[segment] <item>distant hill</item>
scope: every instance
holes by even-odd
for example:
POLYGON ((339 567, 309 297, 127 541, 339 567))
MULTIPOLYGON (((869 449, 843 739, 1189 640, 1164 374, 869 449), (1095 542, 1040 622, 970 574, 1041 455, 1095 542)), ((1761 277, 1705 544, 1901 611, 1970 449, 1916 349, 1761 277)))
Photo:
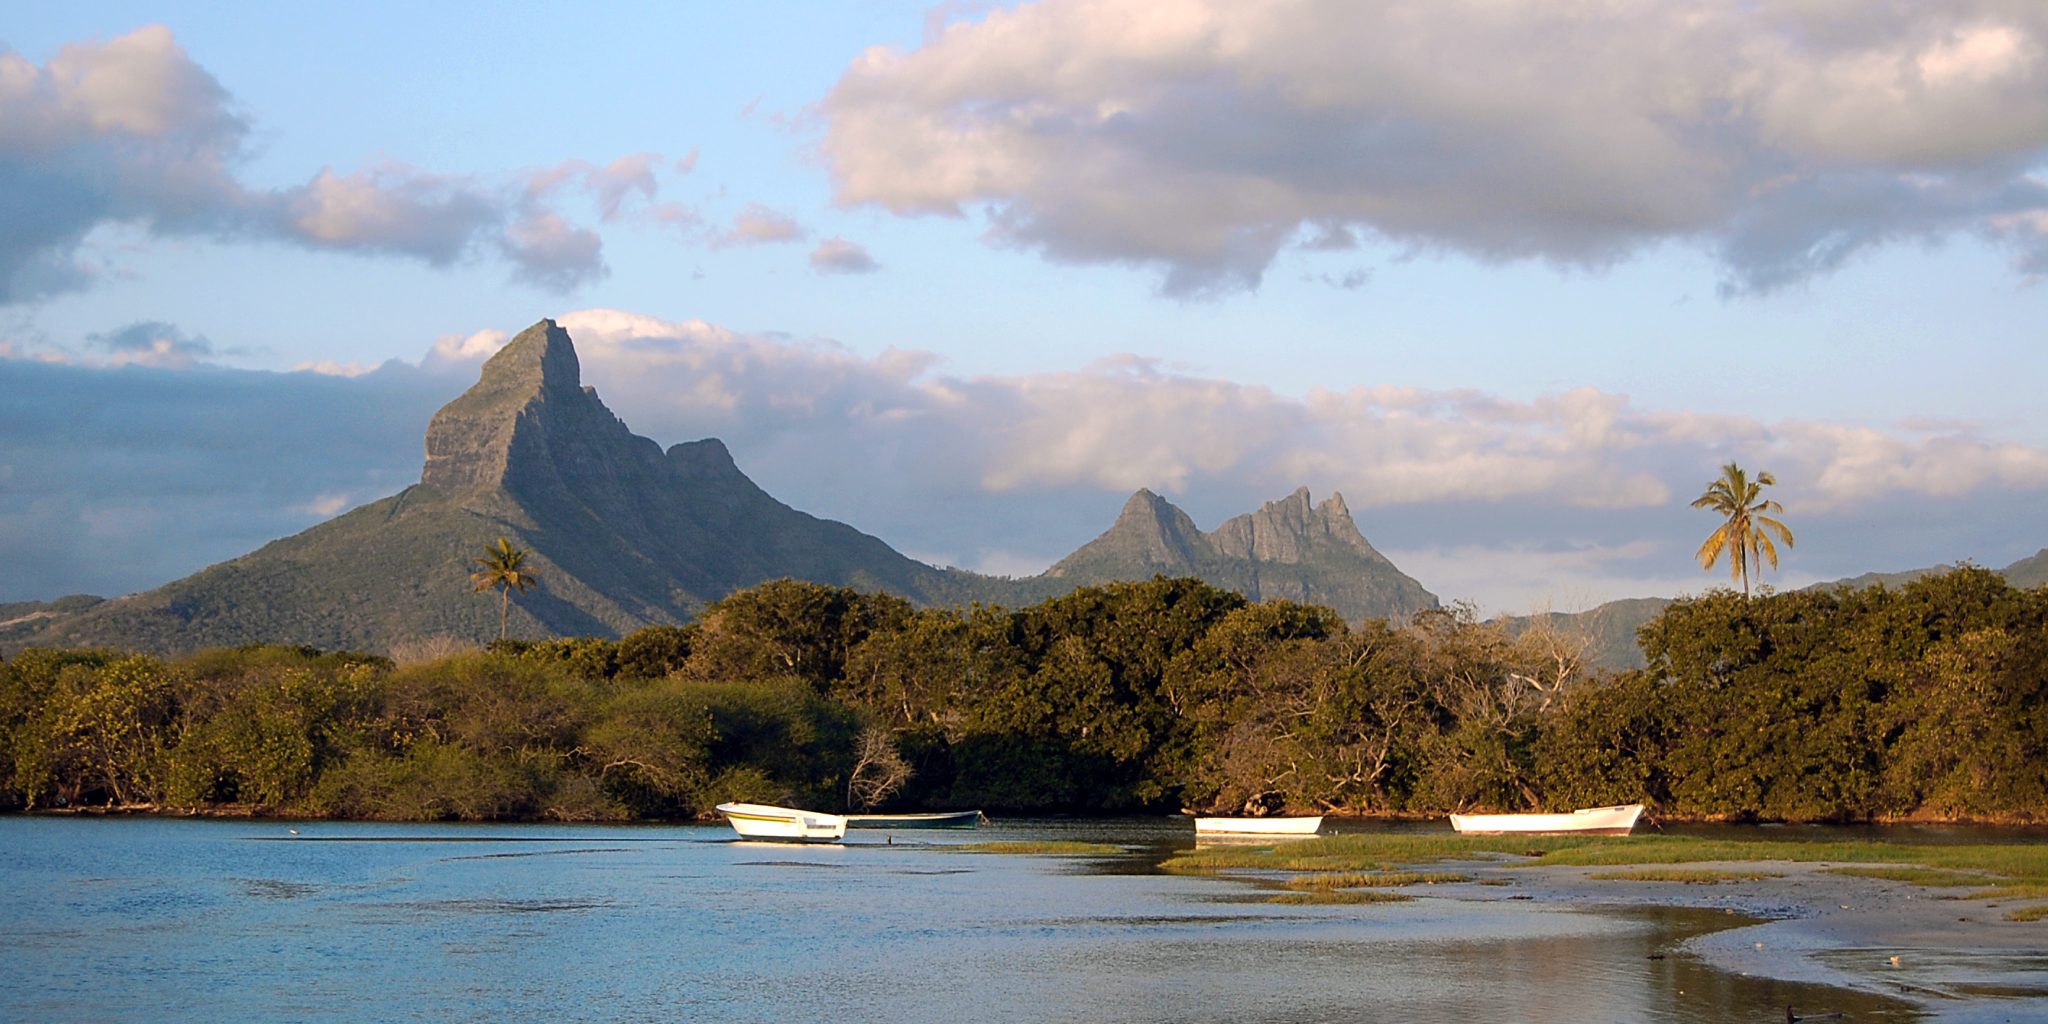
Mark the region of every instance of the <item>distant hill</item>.
POLYGON ((1404 618, 1439 605, 1436 597, 1373 548, 1360 532, 1340 493, 1313 507, 1305 487, 1252 513, 1229 519, 1211 532, 1202 532, 1182 510, 1147 489, 1133 494, 1110 529, 1049 569, 1038 581, 1063 582, 1067 587, 1154 575, 1195 576, 1258 600, 1283 599, 1331 607, 1350 622, 1371 618, 1404 618))
POLYGON ((2048 585, 2048 548, 2044 548, 2036 554, 2020 560, 2006 567, 2001 573, 2012 586, 2024 589, 2032 589, 2048 585))
MULTIPOLYGON (((1546 618, 1553 627, 1580 633, 1589 640, 1588 661, 1602 668, 1621 670, 1644 667, 1645 659, 1635 640, 1636 630, 1659 614, 1672 600, 1667 598, 1637 598, 1612 601, 1580 613, 1552 613, 1547 616, 1510 617, 1506 621, 1512 631, 1519 632, 1546 618)), ((1873 586, 1900 587, 1919 579, 1952 571, 1956 566, 1944 563, 1936 566, 1889 573, 1871 572, 1843 579, 1814 584, 1802 590, 1834 591, 1839 589, 1860 590, 1873 586)), ((2027 589, 2048 585, 2048 548, 1998 571, 2011 586, 2027 589)))
POLYGON ((0 647, 109 645, 162 652, 264 641, 384 652, 403 642, 441 635, 481 641, 497 634, 497 603, 471 592, 469 561, 501 535, 526 552, 540 586, 514 598, 510 632, 515 636, 616 635, 650 624, 687 622, 706 604, 743 587, 782 577, 894 593, 924 605, 1025 604, 1087 585, 1164 574, 1193 575, 1256 598, 1281 597, 1330 605, 1350 619, 1405 615, 1436 605, 1435 598, 1367 544, 1338 495, 1311 509, 1306 489, 1203 534, 1172 504, 1141 490, 1109 531, 1040 576, 1012 580, 926 565, 847 525, 806 515, 775 500, 740 471, 721 441, 708 439, 662 448, 628 430, 580 380, 580 366, 568 333, 546 319, 515 337, 483 366, 477 383, 434 415, 425 435, 426 460, 418 485, 146 593, 101 602, 93 597, 0 606, 0 647))
POLYGON ((1520 634, 1542 623, 1562 633, 1583 637, 1586 642, 1584 661, 1593 666, 1616 671, 1643 667, 1645 660, 1636 640, 1637 629, 1653 619, 1673 602, 1667 598, 1633 598, 1612 601, 1580 613, 1545 613, 1529 616, 1506 617, 1504 621, 1511 633, 1520 634))
POLYGON ((102 602, 103 598, 87 595, 74 595, 46 602, 36 601, 0 603, 0 650, 11 650, 19 647, 29 638, 46 629, 58 619, 77 614, 102 602))

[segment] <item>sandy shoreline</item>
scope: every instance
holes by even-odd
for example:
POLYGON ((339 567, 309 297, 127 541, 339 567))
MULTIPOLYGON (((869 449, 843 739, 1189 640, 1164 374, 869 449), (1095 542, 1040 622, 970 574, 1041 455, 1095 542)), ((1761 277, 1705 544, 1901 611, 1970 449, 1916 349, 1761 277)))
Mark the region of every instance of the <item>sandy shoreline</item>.
POLYGON ((1732 973, 1847 988, 1906 1001, 1944 1022, 2048 1021, 2048 922, 2005 921, 2005 911, 2021 902, 1960 899, 1965 890, 1932 888, 1895 881, 1829 873, 1827 864, 1771 861, 1685 863, 1671 866, 1682 870, 1767 872, 1781 877, 1703 883, 1593 879, 1616 869, 1562 866, 1519 866, 1494 860, 1434 864, 1470 876, 1473 882, 1430 888, 1428 895, 1481 901, 1526 899, 1543 904, 1587 909, 1663 906, 1715 909, 1764 921, 1691 938, 1679 950, 1732 973))

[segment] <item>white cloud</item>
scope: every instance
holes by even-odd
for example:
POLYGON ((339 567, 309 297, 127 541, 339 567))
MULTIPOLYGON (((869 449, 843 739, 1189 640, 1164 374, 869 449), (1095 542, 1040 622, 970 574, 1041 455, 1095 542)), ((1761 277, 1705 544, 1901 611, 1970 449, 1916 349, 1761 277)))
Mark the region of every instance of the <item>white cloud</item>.
MULTIPOLYGON (((738 433, 795 449, 815 445, 822 461, 841 462, 870 447, 933 453, 995 495, 1085 488, 1186 494, 1222 483, 1280 494, 1301 483, 1344 490, 1354 508, 1369 509, 1451 502, 1537 501, 1556 508, 1618 510, 1671 507, 1732 456, 1775 471, 1809 508, 1828 510, 1890 492, 1948 500, 1984 488, 2048 489, 2048 451, 1974 435, 1967 424, 1938 424, 1933 431, 1893 425, 1760 420, 1636 409, 1625 396, 1586 387, 1522 402, 1474 392, 1369 386, 1292 398, 1263 388, 1169 371, 1155 361, 1128 355, 1076 371, 1016 377, 946 376, 934 354, 893 350, 868 359, 830 342, 742 334, 702 321, 673 322, 619 310, 595 309, 558 317, 578 345, 586 376, 635 427, 680 437, 738 433)), ((479 333, 470 341, 443 340, 436 351, 461 346, 479 357, 503 342, 503 332, 479 333)))
POLYGON ((791 217, 759 203, 752 203, 735 216, 732 227, 715 238, 714 244, 722 246, 770 244, 801 241, 808 232, 791 217))
POLYGON ((330 376, 347 377, 359 377, 377 370, 377 366, 355 361, 345 363, 330 360, 300 362, 292 368, 293 372, 307 372, 330 376))
MULTIPOLYGON (((40 68, 16 52, 0 49, 0 186, 12 200, 0 205, 0 305, 90 286, 105 269, 81 263, 77 252, 88 233, 105 224, 134 224, 163 237, 262 238, 328 251, 406 257, 438 266, 489 255, 503 255, 521 280, 567 290, 605 273, 597 234, 568 224, 544 199, 570 172, 542 172, 521 185, 437 174, 392 161, 350 173, 322 167, 302 185, 279 189, 251 189, 237 176, 252 128, 225 88, 182 49, 169 29, 152 25, 109 41, 68 44, 40 68)), ((602 168, 580 165, 581 183, 609 219, 630 194, 652 201, 651 154, 635 154, 602 168)))
POLYGON ((346 492, 330 492, 317 495, 310 500, 293 507, 294 511, 316 519, 327 519, 353 506, 350 497, 346 492))
POLYGON ((986 207, 991 239, 1063 260, 1157 266, 1176 295, 1254 286, 1284 246, 1332 247, 1362 235, 1492 261, 1534 259, 1596 268, 1668 239, 1703 246, 1720 258, 1728 291, 1763 290, 1831 269, 1873 245, 1975 232, 2007 241, 2023 268, 2048 265, 2048 237, 2011 228, 2048 208, 2048 188, 2027 173, 2048 158, 2048 6, 2032 3, 1863 4, 1641 0, 1570 6, 1539 0, 1265 0, 1048 0, 942 26, 913 51, 873 47, 852 63, 820 106, 828 131, 821 145, 842 202, 876 204, 899 214, 960 216, 986 207))
POLYGON ((1612 600, 1653 595, 1670 596, 1700 592, 1718 584, 1720 577, 1686 571, 1690 549, 1680 544, 1638 540, 1619 544, 1468 544, 1382 549, 1382 553, 1412 576, 1425 581, 1442 600, 1479 600, 1483 616, 1583 611, 1612 600))
POLYGON ((422 365, 431 368, 452 364, 479 364, 506 344, 511 336, 508 332, 493 328, 486 328, 466 335, 448 334, 438 337, 424 359, 422 365))
POLYGON ((863 247, 856 243, 835 237, 822 241, 809 256, 812 269, 821 273, 850 274, 862 274, 871 273, 879 269, 879 265, 863 247))

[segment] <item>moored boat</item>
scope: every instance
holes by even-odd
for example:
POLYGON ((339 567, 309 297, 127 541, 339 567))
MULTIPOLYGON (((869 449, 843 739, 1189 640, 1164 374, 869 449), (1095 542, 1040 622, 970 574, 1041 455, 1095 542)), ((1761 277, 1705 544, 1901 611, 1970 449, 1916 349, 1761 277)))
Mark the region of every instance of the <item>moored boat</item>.
POLYGON ((1319 830, 1323 818, 1319 815, 1286 817, 1197 817, 1194 823, 1198 836, 1209 835, 1254 836, 1277 835, 1311 835, 1319 830))
POLYGON ((1451 823, 1456 832, 1472 834, 1528 833, 1573 833, 1607 835, 1628 835, 1645 808, 1641 803, 1575 810, 1565 813, 1449 815, 1451 823))
POLYGON ((747 803, 725 803, 717 806, 737 833, 745 838, 828 842, 842 839, 848 827, 847 819, 843 816, 797 809, 747 803))
POLYGON ((856 814, 844 816, 850 829, 922 829, 975 828, 986 819, 979 809, 969 811, 892 814, 856 814))

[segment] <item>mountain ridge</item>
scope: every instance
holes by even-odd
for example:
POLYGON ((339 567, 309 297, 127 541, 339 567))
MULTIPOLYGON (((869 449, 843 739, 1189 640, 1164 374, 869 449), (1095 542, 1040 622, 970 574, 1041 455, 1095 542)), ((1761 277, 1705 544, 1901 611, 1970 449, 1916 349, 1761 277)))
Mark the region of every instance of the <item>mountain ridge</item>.
POLYGON ((1348 618, 1412 614, 1436 599, 1370 547, 1339 495, 1311 508, 1305 488, 1204 534, 1173 504, 1146 489, 1134 494, 1108 532, 1041 576, 1008 579, 925 565, 851 526, 794 510, 754 484, 715 437, 663 447, 629 429, 582 380, 569 332, 545 318, 517 335, 481 366, 476 383, 435 412, 424 433, 425 460, 417 484, 149 591, 110 600, 27 606, 0 627, 0 645, 119 646, 164 652, 262 641, 374 650, 438 635, 482 641, 496 634, 496 604, 475 597, 466 574, 477 551, 501 536, 525 551, 539 586, 511 603, 515 635, 616 635, 647 625, 686 622, 706 604, 736 589, 782 577, 894 593, 923 605, 1028 603, 1084 586, 1156 574, 1195 575, 1258 600, 1277 596, 1331 605, 1348 618), (1132 543, 1141 549, 1138 559, 1076 557, 1132 543))

